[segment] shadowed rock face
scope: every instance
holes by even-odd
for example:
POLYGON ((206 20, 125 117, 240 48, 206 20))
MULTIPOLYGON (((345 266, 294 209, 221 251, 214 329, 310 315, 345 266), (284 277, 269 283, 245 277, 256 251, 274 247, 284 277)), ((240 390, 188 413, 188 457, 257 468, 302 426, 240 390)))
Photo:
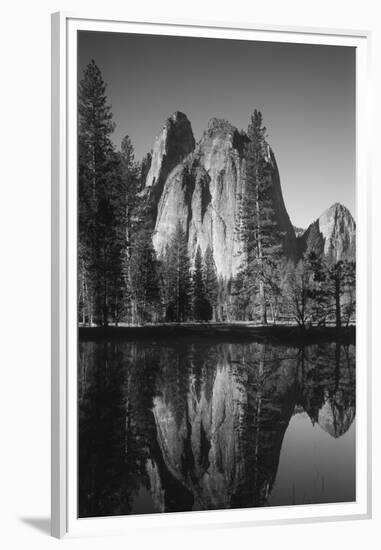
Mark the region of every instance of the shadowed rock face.
POLYGON ((339 203, 335 203, 316 220, 307 229, 298 239, 298 246, 301 255, 308 250, 314 250, 318 255, 322 255, 331 261, 335 262, 346 259, 355 260, 356 253, 355 249, 356 227, 355 221, 347 208, 339 203))
MULTIPOLYGON (((209 245, 212 249, 218 274, 226 279, 237 273, 241 260, 239 253, 241 248, 237 232, 240 206, 245 184, 245 162, 243 156, 244 145, 247 137, 226 121, 212 118, 207 129, 195 150, 180 162, 171 172, 166 179, 159 203, 153 240, 155 249, 160 257, 179 221, 187 233, 190 256, 193 260, 199 245, 203 254, 209 245)), ((296 238, 284 204, 278 171, 273 153, 270 149, 268 160, 273 169, 273 202, 280 231, 284 233, 283 245, 286 256, 295 260, 297 255, 296 238)), ((146 181, 149 185, 152 178, 146 181)))

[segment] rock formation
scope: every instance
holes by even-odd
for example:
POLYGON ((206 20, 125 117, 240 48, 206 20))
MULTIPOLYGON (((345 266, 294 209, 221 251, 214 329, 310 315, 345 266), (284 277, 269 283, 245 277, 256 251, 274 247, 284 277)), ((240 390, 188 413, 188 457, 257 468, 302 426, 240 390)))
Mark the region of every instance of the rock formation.
MULTIPOLYGON (((162 192, 159 201, 153 243, 159 257, 168 243, 178 222, 182 223, 187 235, 190 257, 194 258, 199 245, 203 254, 209 245, 213 251, 218 276, 228 278, 237 273, 241 262, 240 253, 241 246, 237 231, 241 200, 244 192, 245 178, 245 161, 243 157, 244 144, 247 139, 246 135, 224 120, 212 119, 194 151, 191 153, 193 136, 189 124, 183 121, 177 128, 185 132, 184 136, 177 135, 181 148, 168 138, 167 123, 155 144, 151 168, 147 178, 146 187, 156 185, 162 192)), ((272 192, 273 204, 279 228, 284 235, 283 240, 284 253, 289 258, 296 259, 297 251, 295 234, 285 207, 281 190, 279 174, 273 152, 269 148, 268 161, 273 170, 272 192)))
MULTIPOLYGON (((176 112, 169 117, 155 141, 149 170, 146 179, 143 195, 150 198, 152 221, 154 225, 153 243, 159 258, 169 242, 177 224, 181 223, 187 236, 190 258, 194 260, 198 245, 204 255, 208 246, 212 249, 218 275, 226 279, 235 276, 241 265, 241 243, 237 231, 242 198, 245 190, 245 170, 244 147, 248 137, 225 120, 213 118, 196 147, 190 122, 184 113, 176 112)), ((282 241, 285 257, 294 261, 308 250, 312 250, 332 261, 355 258, 355 223, 348 209, 338 203, 333 205, 305 230, 292 226, 283 199, 279 174, 274 154, 269 146, 267 160, 272 169, 272 200, 279 231, 283 234, 282 241)))
POLYGON ((355 222, 351 214, 347 208, 339 203, 335 203, 319 217, 316 221, 312 223, 302 235, 297 238, 300 255, 309 250, 314 250, 318 255, 323 255, 329 260, 335 262, 346 259, 355 260, 356 255, 355 250, 356 226, 355 222))
POLYGON ((178 165, 195 147, 195 142, 190 122, 184 113, 177 111, 168 118, 155 141, 152 152, 150 167, 145 182, 146 191, 158 202, 168 175, 174 167, 178 165))

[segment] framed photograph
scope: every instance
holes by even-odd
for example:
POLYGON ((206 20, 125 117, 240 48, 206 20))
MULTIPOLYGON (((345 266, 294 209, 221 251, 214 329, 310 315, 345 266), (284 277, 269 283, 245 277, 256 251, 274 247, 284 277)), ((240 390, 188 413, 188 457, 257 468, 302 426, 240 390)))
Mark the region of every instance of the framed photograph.
POLYGON ((119 17, 99 18, 60 13, 52 15, 52 532, 54 536, 121 532, 150 527, 237 525, 367 518, 371 515, 370 412, 370 266, 368 185, 368 32, 358 31, 268 27, 245 24, 175 21, 126 21, 119 17))

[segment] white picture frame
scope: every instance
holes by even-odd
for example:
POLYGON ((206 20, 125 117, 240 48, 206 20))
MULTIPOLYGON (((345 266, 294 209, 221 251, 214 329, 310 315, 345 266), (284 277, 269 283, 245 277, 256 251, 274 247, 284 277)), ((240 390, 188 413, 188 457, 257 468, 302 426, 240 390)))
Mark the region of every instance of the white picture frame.
POLYGON ((124 17, 109 15, 105 18, 88 14, 56 13, 52 15, 52 319, 52 519, 52 535, 56 537, 124 533, 134 529, 231 525, 255 525, 371 518, 371 376, 370 349, 371 287, 369 179, 369 61, 370 35, 369 31, 289 27, 258 26, 248 23, 220 23, 196 21, 136 20, 125 21, 124 17), (196 36, 221 38, 351 46, 356 48, 356 128, 357 270, 357 313, 356 362, 357 368, 356 405, 356 502, 250 509, 83 519, 78 519, 76 510, 77 494, 76 362, 77 350, 76 260, 77 221, 76 204, 76 119, 77 61, 76 34, 78 30, 89 30, 185 36, 196 36))

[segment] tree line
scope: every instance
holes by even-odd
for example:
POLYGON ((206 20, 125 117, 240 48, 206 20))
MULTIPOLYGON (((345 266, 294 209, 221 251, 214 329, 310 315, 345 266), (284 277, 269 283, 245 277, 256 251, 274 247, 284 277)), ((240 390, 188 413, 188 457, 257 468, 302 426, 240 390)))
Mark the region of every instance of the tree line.
POLYGON ((135 162, 133 146, 128 134, 124 138, 118 151, 111 139, 115 126, 106 93, 106 85, 96 64, 93 60, 86 68, 78 90, 78 320, 82 325, 135 324, 166 321, 172 322, 253 320, 263 324, 281 322, 288 319, 302 327, 312 324, 323 324, 333 319, 338 327, 352 320, 355 310, 355 263, 347 261, 330 263, 308 251, 297 265, 285 261, 282 249, 282 233, 278 227, 271 194, 273 165, 261 113, 254 110, 248 129, 245 150, 246 173, 245 190, 240 200, 240 214, 236 229, 242 244, 240 269, 235 278, 225 280, 218 277, 211 247, 207 247, 203 254, 199 247, 193 259, 189 255, 187 233, 179 222, 164 252, 158 257, 152 244, 155 206, 143 191, 151 160, 150 153, 140 162, 135 162))
POLYGON ((118 151, 110 138, 115 128, 110 105, 107 100, 106 87, 98 66, 92 61, 86 68, 79 87, 78 181, 78 309, 80 324, 107 326, 111 322, 117 324, 122 321, 134 324, 167 320, 181 322, 192 319, 205 321, 213 318, 217 297, 217 278, 212 250, 207 248, 204 255, 197 249, 194 269, 191 269, 186 233, 179 222, 162 257, 158 259, 152 243, 154 220, 152 215, 153 205, 140 195, 150 164, 149 154, 141 163, 135 162, 133 146, 129 136, 125 136, 118 151))

